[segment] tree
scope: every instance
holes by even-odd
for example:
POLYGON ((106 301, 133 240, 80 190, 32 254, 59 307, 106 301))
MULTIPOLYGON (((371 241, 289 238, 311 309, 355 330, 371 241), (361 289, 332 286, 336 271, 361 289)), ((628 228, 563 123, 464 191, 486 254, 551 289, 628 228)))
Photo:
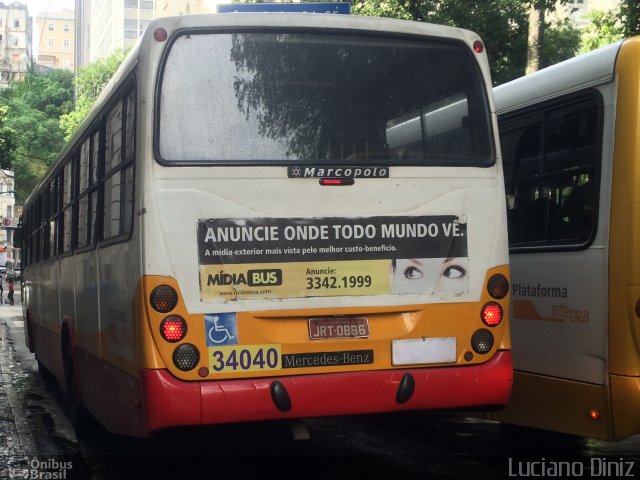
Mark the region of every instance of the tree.
POLYGON ((622 33, 624 37, 629 37, 637 35, 640 35, 640 2, 637 0, 621 0, 619 16, 622 26, 622 33))
POLYGON ((13 84, 11 95, 13 99, 20 99, 27 108, 40 111, 46 114, 48 118, 57 118, 61 115, 68 112, 72 109, 72 98, 69 94, 73 88, 73 73, 67 70, 55 70, 45 75, 41 75, 27 74, 24 80, 13 84))
POLYGON ((0 107, 0 168, 5 169, 10 169, 11 165, 12 153, 16 145, 16 131, 7 124, 7 121, 9 109, 5 104, 0 107))
POLYGON ((17 132, 14 143, 7 149, 9 153, 3 161, 2 167, 14 169, 16 197, 18 202, 24 201, 64 145, 64 138, 59 126, 58 116, 71 108, 73 91, 72 87, 73 73, 65 70, 57 70, 45 75, 27 74, 24 80, 16 82, 0 93, 0 102, 4 104, 7 112, 6 125, 10 130, 17 132))
POLYGON ((521 0, 498 0, 489 2, 483 0, 354 0, 352 11, 356 14, 406 19, 459 27, 474 31, 482 38, 489 58, 493 82, 498 84, 523 75, 526 62, 527 32, 529 3, 521 0))
POLYGON ((60 117, 60 124, 65 136, 65 140, 69 140, 82 121, 86 116, 101 92, 121 64, 127 54, 127 50, 118 49, 109 56, 99 60, 79 69, 75 82, 77 93, 77 100, 75 110, 65 114, 60 117))
POLYGON ((0 92, 0 167, 14 170, 17 202, 24 201, 63 148, 65 143, 82 120, 103 88, 124 59, 125 51, 119 50, 107 58, 81 69, 77 82, 79 99, 77 110, 72 110, 73 98, 73 73, 65 70, 55 70, 45 75, 27 74, 23 81, 14 82, 10 87, 0 92))
POLYGON ((531 8, 529 15, 528 54, 526 70, 527 74, 532 73, 542 68, 575 56, 579 50, 579 31, 568 19, 552 22, 545 21, 548 17, 547 13, 555 12, 558 7, 563 7, 567 4, 567 0, 529 0, 531 8))
POLYGON ((528 39, 527 44, 527 62, 525 72, 529 74, 539 70, 542 64, 543 47, 544 43, 545 17, 546 6, 544 0, 535 1, 531 8, 529 14, 528 39))
POLYGON ((579 52, 581 43, 581 30, 574 26, 570 19, 566 18, 556 23, 547 25, 544 36, 544 62, 543 67, 552 65, 573 57, 579 52))
POLYGON ((613 11, 605 11, 593 10, 588 14, 589 23, 585 28, 582 35, 580 51, 584 53, 612 43, 624 37, 623 27, 618 14, 613 11))

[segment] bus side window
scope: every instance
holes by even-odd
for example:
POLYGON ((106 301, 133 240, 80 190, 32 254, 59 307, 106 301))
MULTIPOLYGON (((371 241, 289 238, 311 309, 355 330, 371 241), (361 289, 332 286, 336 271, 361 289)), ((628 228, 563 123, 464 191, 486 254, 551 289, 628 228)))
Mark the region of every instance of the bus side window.
POLYGON ((541 156, 540 133, 540 122, 528 123, 501 129, 501 143, 504 165, 507 194, 509 240, 511 244, 516 244, 542 240, 544 236, 547 209, 545 205, 546 199, 540 197, 541 190, 534 184, 530 183, 530 178, 538 175, 541 156))
POLYGON ((571 239, 577 241, 584 241, 588 238, 593 226, 594 216, 594 197, 592 176, 588 174, 584 174, 575 177, 574 184, 570 188, 562 207, 562 228, 556 234, 557 239, 571 239))
POLYGON ((501 143, 504 161, 505 185, 507 196, 509 239, 511 246, 548 246, 564 244, 584 245, 595 231, 596 177, 595 173, 598 162, 599 105, 591 95, 580 99, 569 101, 562 105, 554 105, 547 110, 527 112, 519 117, 513 113, 509 119, 500 121, 501 143))

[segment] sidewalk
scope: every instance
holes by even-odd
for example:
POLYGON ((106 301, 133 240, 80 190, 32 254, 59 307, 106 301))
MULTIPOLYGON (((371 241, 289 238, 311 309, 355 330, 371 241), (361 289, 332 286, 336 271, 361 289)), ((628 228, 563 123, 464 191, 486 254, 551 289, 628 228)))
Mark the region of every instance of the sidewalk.
MULTIPOLYGON (((33 437, 18 396, 14 388, 17 378, 25 375, 24 370, 16 359, 15 349, 16 343, 25 341, 18 337, 18 333, 23 332, 22 309, 20 291, 16 288, 14 305, 0 304, 0 478, 10 478, 12 469, 23 467, 25 457, 37 454, 36 444, 33 437)), ((5 288, 4 300, 6 301, 6 290, 5 288)))

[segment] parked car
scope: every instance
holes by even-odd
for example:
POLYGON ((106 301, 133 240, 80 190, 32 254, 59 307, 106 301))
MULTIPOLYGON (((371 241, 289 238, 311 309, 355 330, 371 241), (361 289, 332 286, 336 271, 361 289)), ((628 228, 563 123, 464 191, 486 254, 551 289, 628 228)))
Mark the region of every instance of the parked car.
POLYGON ((0 274, 6 274, 7 271, 6 266, 7 265, 1 265, 0 268, 0 274))

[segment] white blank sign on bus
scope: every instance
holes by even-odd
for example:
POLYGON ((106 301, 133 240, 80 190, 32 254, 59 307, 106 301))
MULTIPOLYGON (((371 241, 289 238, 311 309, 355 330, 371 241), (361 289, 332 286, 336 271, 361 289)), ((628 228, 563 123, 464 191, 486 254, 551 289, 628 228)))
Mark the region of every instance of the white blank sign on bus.
POLYGON ((439 363, 456 362, 456 337, 437 337, 435 338, 429 338, 394 340, 392 342, 392 365, 398 365, 439 363))

